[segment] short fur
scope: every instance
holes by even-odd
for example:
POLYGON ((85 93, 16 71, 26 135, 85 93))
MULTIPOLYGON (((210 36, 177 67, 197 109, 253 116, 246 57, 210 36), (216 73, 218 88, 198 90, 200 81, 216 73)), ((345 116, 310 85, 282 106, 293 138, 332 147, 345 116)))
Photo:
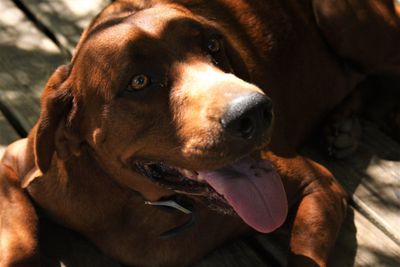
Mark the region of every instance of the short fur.
POLYGON ((102 251, 122 263, 133 266, 184 266, 196 261, 225 241, 250 230, 237 217, 222 215, 207 208, 199 198, 194 198, 200 213, 200 222, 187 233, 164 241, 158 238, 159 234, 187 220, 185 215, 170 213, 143 204, 145 200, 155 201, 176 193, 157 185, 133 170, 130 165, 132 159, 156 159, 189 169, 213 169, 224 165, 243 154, 248 145, 226 137, 216 120, 229 100, 226 93, 265 92, 274 102, 275 122, 270 144, 261 155, 273 161, 283 181, 294 219, 291 227, 289 266, 326 266, 328 257, 345 215, 347 195, 327 168, 297 154, 296 150, 329 113, 350 94, 366 75, 387 73, 400 75, 400 23, 392 0, 310 0, 298 1, 276 0, 208 0, 133 1, 121 0, 113 3, 102 11, 83 34, 72 62, 57 69, 49 80, 41 99, 41 116, 28 137, 9 146, 0 164, 0 219, 0 266, 33 266, 38 262, 37 219, 30 198, 52 219, 84 235, 102 251), (125 90, 136 73, 152 73, 156 87, 136 94, 125 90), (223 37, 223 54, 207 55, 202 48, 203 40, 215 35, 223 37))

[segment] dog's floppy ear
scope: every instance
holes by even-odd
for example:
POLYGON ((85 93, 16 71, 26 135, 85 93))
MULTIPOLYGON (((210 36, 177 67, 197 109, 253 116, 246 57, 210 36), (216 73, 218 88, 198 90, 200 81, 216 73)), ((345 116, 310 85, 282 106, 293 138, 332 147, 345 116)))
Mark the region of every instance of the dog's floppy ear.
POLYGON ((56 144, 58 139, 61 139, 56 136, 65 132, 66 123, 71 120, 71 113, 75 114, 78 112, 73 112, 74 106, 74 99, 71 86, 68 82, 69 66, 63 65, 58 68, 51 76, 46 86, 41 98, 41 113, 36 128, 34 136, 34 151, 36 164, 42 173, 45 173, 49 169, 53 155, 56 150, 56 144))
POLYGON ((369 1, 361 0, 312 0, 313 10, 316 22, 323 36, 329 45, 335 52, 339 56, 356 66, 360 70, 367 73, 378 72, 398 63, 400 55, 398 48, 400 44, 400 19, 395 11, 394 0, 373 0, 369 1))

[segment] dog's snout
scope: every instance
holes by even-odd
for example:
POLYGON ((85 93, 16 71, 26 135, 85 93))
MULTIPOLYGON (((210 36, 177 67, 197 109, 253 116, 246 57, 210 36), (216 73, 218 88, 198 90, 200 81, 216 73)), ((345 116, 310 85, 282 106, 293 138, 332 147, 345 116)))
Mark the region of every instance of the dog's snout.
POLYGON ((266 95, 259 93, 247 93, 249 94, 240 95, 234 98, 228 105, 227 109, 223 114, 220 121, 224 130, 229 134, 233 136, 245 139, 259 139, 267 128, 270 127, 272 118, 272 101, 266 95))

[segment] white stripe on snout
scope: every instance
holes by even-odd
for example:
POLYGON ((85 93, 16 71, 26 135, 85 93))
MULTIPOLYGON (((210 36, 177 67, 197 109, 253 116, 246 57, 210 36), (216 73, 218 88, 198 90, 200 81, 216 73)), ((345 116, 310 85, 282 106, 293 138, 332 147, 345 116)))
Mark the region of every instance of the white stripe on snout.
POLYGON ((223 131, 221 123, 221 118, 233 100, 238 96, 256 92, 264 94, 258 87, 243 80, 232 74, 225 73, 214 66, 206 63, 190 61, 184 63, 176 68, 179 75, 178 79, 171 93, 171 101, 175 122, 178 127, 177 135, 183 141, 182 152, 190 157, 209 153, 209 149, 212 148, 222 142, 223 131))
POLYGON ((215 67, 211 65, 205 64, 195 64, 185 68, 183 76, 185 81, 183 82, 190 86, 188 93, 193 96, 204 93, 204 92, 217 85, 224 85, 225 89, 222 94, 226 97, 230 97, 230 96, 238 93, 238 91, 251 91, 258 92, 264 94, 259 88, 241 79, 234 75, 229 73, 225 73, 215 67))

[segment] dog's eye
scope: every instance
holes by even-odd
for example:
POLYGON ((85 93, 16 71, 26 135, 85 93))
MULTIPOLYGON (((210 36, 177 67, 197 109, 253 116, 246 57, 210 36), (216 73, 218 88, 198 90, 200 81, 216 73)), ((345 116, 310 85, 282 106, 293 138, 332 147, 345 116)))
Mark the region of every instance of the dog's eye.
POLYGON ((219 40, 218 40, 214 38, 213 38, 209 40, 207 44, 207 48, 210 52, 214 53, 219 52, 221 48, 221 44, 220 44, 219 40))
POLYGON ((130 89, 135 90, 141 90, 143 89, 150 84, 150 78, 147 76, 143 74, 139 74, 139 75, 134 76, 132 80, 130 85, 130 89))

